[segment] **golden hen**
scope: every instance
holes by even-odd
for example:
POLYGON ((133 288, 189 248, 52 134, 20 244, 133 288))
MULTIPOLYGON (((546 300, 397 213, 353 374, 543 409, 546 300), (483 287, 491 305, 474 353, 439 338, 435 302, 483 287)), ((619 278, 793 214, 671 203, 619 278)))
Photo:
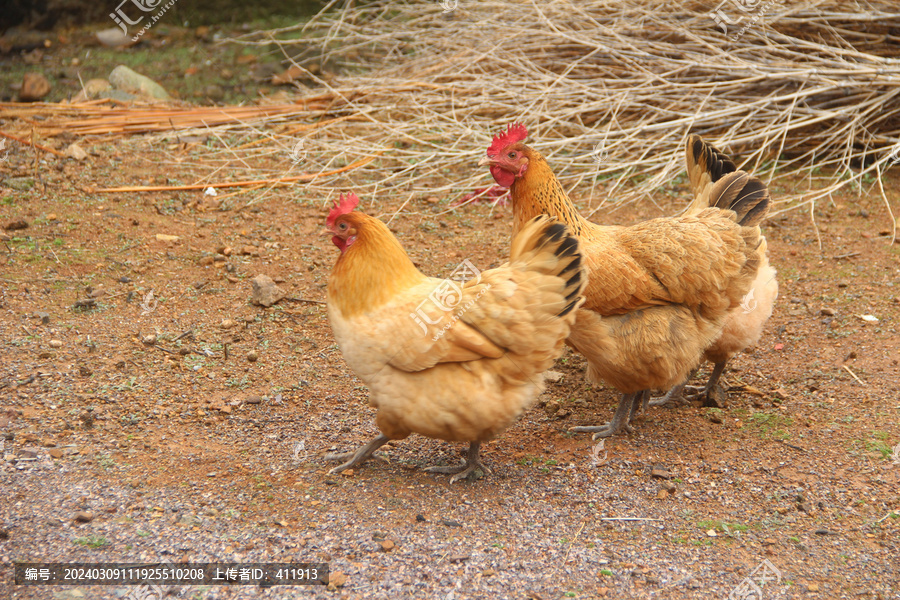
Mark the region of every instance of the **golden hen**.
POLYGON ((425 276, 415 267, 395 236, 382 221, 353 210, 359 200, 352 194, 338 202, 328 216, 327 225, 341 253, 329 278, 327 293, 328 315, 335 337, 349 366, 370 389, 370 403, 377 408, 376 423, 382 434, 354 452, 328 455, 328 459, 346 461, 331 472, 339 472, 361 463, 388 440, 402 439, 414 432, 437 439, 470 442, 467 458, 461 466, 429 468, 433 472, 455 473, 452 483, 479 469, 489 474, 479 458, 480 443, 495 438, 529 407, 543 388, 543 373, 562 352, 585 286, 578 243, 564 224, 545 216, 528 222, 512 242, 509 263, 480 273, 469 263, 464 263, 475 277, 460 285, 452 279, 442 280, 425 276))
MULTIPOLYGON (((714 367, 706 385, 695 396, 703 400, 704 406, 720 406, 724 393, 717 384, 727 363, 733 356, 756 343, 761 336, 765 324, 771 316, 778 293, 777 271, 769 264, 766 239, 760 234, 760 244, 757 250, 759 268, 751 287, 738 306, 731 310, 717 339, 704 351, 704 359, 713 363, 714 367)), ((694 198, 686 214, 695 214, 709 207, 710 196, 715 184, 726 175, 737 171, 736 165, 728 156, 705 142, 698 135, 690 135, 685 148, 687 170, 694 198)), ((659 406, 680 400, 685 386, 683 382, 672 389, 662 399, 652 401, 650 405, 659 406)))
POLYGON ((584 302, 567 342, 588 360, 587 378, 594 383, 606 382, 623 393, 612 422, 599 426, 576 427, 575 431, 595 432, 594 438, 607 437, 626 427, 630 432, 629 421, 638 407, 648 402, 650 389, 670 389, 683 381, 700 362, 704 352, 719 336, 728 314, 738 306, 756 278, 760 263, 757 251, 761 243, 758 225, 768 210, 769 192, 759 180, 738 172, 725 175, 709 189, 709 208, 682 217, 653 219, 628 227, 597 225, 580 216, 541 153, 524 144, 528 131, 517 123, 495 137, 480 164, 488 164, 496 183, 510 188, 514 217, 514 230, 518 231, 533 217, 546 213, 568 223, 581 242, 588 282, 584 302))

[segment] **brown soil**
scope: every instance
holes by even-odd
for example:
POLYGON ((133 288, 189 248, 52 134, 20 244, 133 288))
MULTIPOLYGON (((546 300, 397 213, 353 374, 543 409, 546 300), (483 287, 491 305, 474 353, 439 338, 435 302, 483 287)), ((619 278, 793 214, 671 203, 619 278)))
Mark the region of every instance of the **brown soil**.
MULTIPOLYGON (((900 598, 900 457, 900 371, 900 247, 883 234, 891 221, 880 198, 845 195, 816 207, 821 248, 807 212, 776 214, 765 226, 773 265, 779 270, 780 299, 758 347, 734 360, 724 377, 731 388, 726 409, 653 409, 636 421, 636 432, 606 441, 607 463, 593 467, 591 437, 569 433, 569 427, 608 420, 617 398, 613 390, 592 388, 583 379, 584 360, 569 351, 555 369, 564 375, 516 425, 482 452, 494 476, 450 486, 446 477, 422 473, 421 466, 458 460, 462 447, 416 437, 386 446, 387 461, 373 460, 348 475, 330 476, 324 453, 353 448, 376 434, 366 390, 347 368, 330 332, 324 306, 325 283, 338 250, 320 232, 327 210, 301 187, 273 193, 254 206, 232 201, 230 210, 209 210, 202 193, 89 194, 83 188, 155 180, 160 174, 187 183, 202 175, 188 164, 177 165, 169 149, 149 149, 136 139, 86 145, 94 152, 84 163, 48 158, 35 172, 30 158, 14 157, 0 165, 3 176, 34 178, 30 191, 1 190, 0 225, 24 218, 28 228, 6 232, 0 255, 0 431, 3 435, 0 561, 326 561, 349 578, 334 594, 349 598, 723 598, 766 558, 781 571, 781 581, 768 583, 763 597, 900 598), (291 297, 269 309, 249 305, 250 278, 261 273, 273 276, 291 297), (668 496, 650 470, 657 465, 669 471, 676 490, 668 496), (72 522, 79 509, 95 513, 89 523, 72 522), (383 538, 397 545, 385 552, 383 538)), ((423 196, 390 223, 420 268, 432 275, 446 274, 465 257, 484 269, 505 260, 511 223, 510 208, 473 205, 442 215, 451 197, 431 205, 423 196)), ((677 212, 688 199, 682 190, 592 217, 599 222, 624 224, 677 212)), ((201 598, 328 597, 333 593, 321 588, 212 588, 191 590, 201 598)), ((7 567, 0 584, 11 598, 79 597, 70 589, 11 586, 7 567)), ((362 209, 390 218, 403 198, 363 198, 362 209)), ((80 597, 112 598, 113 589, 93 587, 80 597)), ((897 207, 900 178, 887 180, 888 195, 897 207)))

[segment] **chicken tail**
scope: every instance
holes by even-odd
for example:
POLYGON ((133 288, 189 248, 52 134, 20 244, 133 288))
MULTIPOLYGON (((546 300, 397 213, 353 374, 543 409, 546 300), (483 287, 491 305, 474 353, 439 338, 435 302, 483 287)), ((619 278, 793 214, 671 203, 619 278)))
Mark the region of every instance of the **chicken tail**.
POLYGON ((743 226, 752 227, 760 224, 768 212, 771 201, 767 187, 757 178, 737 169, 730 157, 692 133, 688 139, 685 150, 687 170, 694 198, 686 214, 694 214, 706 208, 713 207, 733 210, 738 216, 738 223, 743 226))
POLYGON ((759 225, 764 219, 769 209, 771 202, 769 191, 765 184, 757 178, 742 171, 738 171, 726 175, 714 184, 710 192, 710 206, 734 211, 737 215, 738 224, 747 227, 754 227, 759 225))
POLYGON ((567 225, 551 217, 541 215, 528 222, 512 241, 510 256, 510 264, 519 264, 528 270, 558 277, 565 281, 564 293, 566 304, 557 316, 565 316, 577 308, 584 300, 582 293, 588 281, 582 269, 582 256, 578 241, 567 225))
POLYGON ((725 154, 703 140, 698 135, 692 134, 688 139, 685 147, 687 171, 690 179, 691 189, 696 198, 700 196, 724 176, 737 170, 735 163, 725 154))

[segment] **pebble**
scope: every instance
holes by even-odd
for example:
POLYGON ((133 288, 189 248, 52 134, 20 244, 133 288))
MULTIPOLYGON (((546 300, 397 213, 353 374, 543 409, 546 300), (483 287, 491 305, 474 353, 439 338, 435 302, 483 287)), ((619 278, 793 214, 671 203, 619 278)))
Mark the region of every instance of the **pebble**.
POLYGON ((416 521, 419 522, 426 522, 427 520, 425 516, 421 514, 417 514, 416 517, 416 521))
POLYGON ((27 102, 38 101, 50 93, 51 89, 50 83, 42 74, 38 73, 29 72, 24 74, 21 88, 19 94, 20 101, 27 102))
POLYGON ((545 380, 552 383, 556 383, 562 380, 564 374, 556 371, 549 370, 544 373, 545 380))
POLYGON ((381 543, 381 547, 382 551, 387 552, 392 551, 395 547, 395 543, 391 540, 386 540, 382 542, 381 543))
POLYGON ((651 477, 663 479, 671 479, 672 474, 662 467, 658 466, 654 466, 651 470, 651 477))
POLYGON ((458 554, 454 555, 450 555, 447 560, 452 563, 458 563, 466 561, 470 559, 471 555, 458 554))
POLYGON ((62 347, 63 343, 59 340, 58 340, 52 339, 54 340, 50 340, 48 345, 52 348, 53 348, 57 349, 62 347))
POLYGON ((157 336, 153 334, 152 334, 145 336, 142 338, 142 342, 146 345, 147 345, 151 346, 156 344, 157 340, 157 336))
POLYGON ((109 82, 117 89, 129 93, 139 94, 159 99, 168 100, 170 97, 163 87, 146 76, 142 75, 123 65, 119 65, 113 69, 109 77, 109 82))
POLYGON ((79 511, 74 514, 74 521, 86 523, 91 521, 95 518, 93 512, 89 511, 79 511))
POLYGON ((328 583, 328 588, 333 590, 334 589, 344 587, 348 580, 348 576, 344 572, 340 571, 336 571, 329 574, 328 583))
POLYGON ((274 281, 269 277, 261 274, 253 278, 251 282, 253 288, 250 301, 253 304, 266 307, 269 307, 281 300, 286 295, 284 291, 276 285, 274 281))
POLYGON ((249 396, 245 399, 245 403, 250 404, 261 404, 262 402, 262 397, 261 397, 257 395, 252 395, 254 396, 249 396))
POLYGON ((258 360, 259 356, 257 351, 253 350, 254 351, 250 351, 247 355, 247 360, 252 363, 254 363, 258 360))
MULTIPOLYGON (((23 219, 14 219, 5 224, 3 227, 6 231, 21 230, 28 228, 29 226, 28 222, 23 219)), ((10 182, 7 179, 6 183, 10 182)))
POLYGON ((462 527, 462 524, 456 521, 451 520, 443 519, 442 524, 448 527, 462 527))
POLYGON ((820 309, 820 314, 824 316, 835 316, 836 313, 834 309, 828 308, 824 308, 820 309))
POLYGON ((71 143, 66 149, 64 153, 66 157, 72 158, 77 161, 83 160, 88 156, 87 152, 76 143, 71 143))

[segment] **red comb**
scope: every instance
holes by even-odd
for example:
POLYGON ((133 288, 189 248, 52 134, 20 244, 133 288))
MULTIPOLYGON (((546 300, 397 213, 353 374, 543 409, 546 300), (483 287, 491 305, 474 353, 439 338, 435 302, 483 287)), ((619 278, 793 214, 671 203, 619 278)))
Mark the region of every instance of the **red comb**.
POLYGON ((334 206, 328 215, 326 222, 329 227, 334 225, 335 220, 341 215, 350 213, 357 207, 359 200, 355 194, 351 192, 346 197, 341 193, 339 201, 335 201, 334 206))
POLYGON ((500 153, 505 147, 525 140, 528 134, 525 126, 519 123, 514 123, 509 125, 507 130, 496 135, 493 140, 487 151, 487 156, 494 156, 500 153))

